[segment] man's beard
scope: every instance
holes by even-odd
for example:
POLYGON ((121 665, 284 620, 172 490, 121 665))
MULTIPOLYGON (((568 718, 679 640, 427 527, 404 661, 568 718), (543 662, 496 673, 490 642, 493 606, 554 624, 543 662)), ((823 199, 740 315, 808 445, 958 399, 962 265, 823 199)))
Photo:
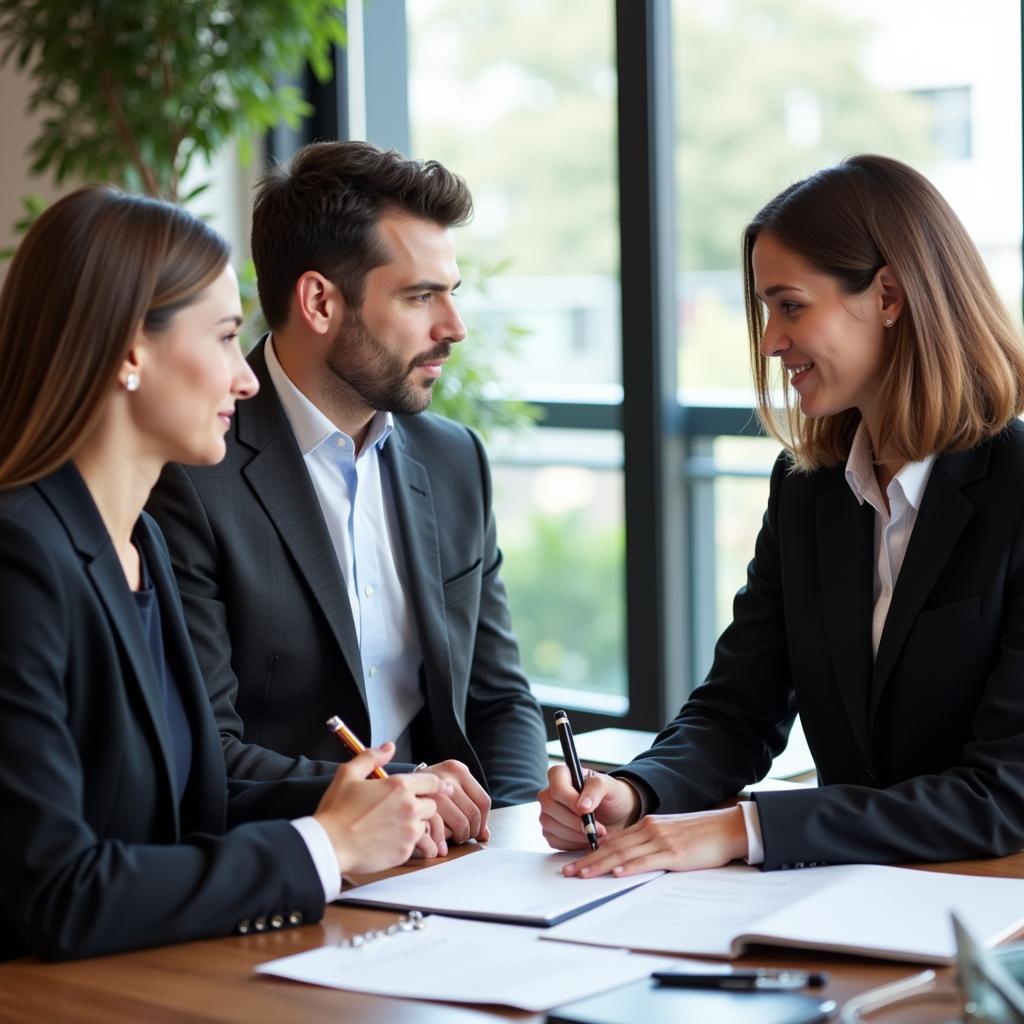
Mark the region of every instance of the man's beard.
POLYGON ((410 375, 417 366, 449 357, 452 342, 440 342, 429 352, 406 364, 389 352, 368 329, 359 312, 346 311, 342 324, 327 353, 326 364, 338 384, 344 383, 372 409, 407 415, 423 412, 431 402, 434 379, 430 378, 424 384, 416 383, 410 375))

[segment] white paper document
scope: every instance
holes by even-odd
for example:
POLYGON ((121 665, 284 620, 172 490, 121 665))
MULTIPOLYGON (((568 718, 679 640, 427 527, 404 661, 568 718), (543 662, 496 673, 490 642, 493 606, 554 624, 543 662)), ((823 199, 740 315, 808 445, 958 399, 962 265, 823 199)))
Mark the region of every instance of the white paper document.
POLYGON ((580 918, 547 931, 543 938, 648 951, 723 957, 739 956, 746 946, 753 943, 826 950, 925 963, 951 962, 956 954, 950 914, 954 910, 969 930, 988 946, 1011 936, 1024 925, 1024 880, 971 876, 870 865, 848 865, 766 873, 747 865, 666 875, 580 918))
POLYGON ((623 950, 597 949, 565 944, 556 946, 537 942, 538 929, 430 916, 424 929, 374 940, 359 948, 328 946, 258 965, 257 972, 322 986, 395 997, 503 1005, 538 1012, 641 979, 656 970, 671 970, 679 961, 633 954, 623 950))
POLYGON ((662 872, 650 872, 626 878, 610 876, 592 879, 568 878, 562 875, 562 867, 579 854, 548 854, 536 852, 484 848, 453 860, 416 871, 359 886, 342 894, 339 901, 400 910, 417 909, 426 912, 535 925, 552 925, 657 878, 662 872))

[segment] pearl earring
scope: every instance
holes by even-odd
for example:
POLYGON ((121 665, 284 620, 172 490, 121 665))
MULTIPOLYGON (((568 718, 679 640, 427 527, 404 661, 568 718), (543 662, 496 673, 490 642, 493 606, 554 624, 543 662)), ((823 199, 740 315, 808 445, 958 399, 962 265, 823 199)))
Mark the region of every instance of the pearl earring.
POLYGON ((891 319, 887 319, 883 322, 886 328, 890 328, 894 325, 895 321, 891 319))
POLYGON ((125 389, 129 392, 133 392, 137 391, 140 385, 140 379, 138 373, 134 372, 130 372, 127 376, 125 382, 125 389))

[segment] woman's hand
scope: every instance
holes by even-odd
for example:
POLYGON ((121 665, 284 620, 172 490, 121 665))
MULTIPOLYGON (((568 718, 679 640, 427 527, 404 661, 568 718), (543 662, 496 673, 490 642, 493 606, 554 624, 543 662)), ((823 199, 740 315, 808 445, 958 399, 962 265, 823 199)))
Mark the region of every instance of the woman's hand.
POLYGON ((586 848, 589 844, 583 829, 581 815, 588 812, 594 813, 597 823, 597 833, 599 840, 610 832, 624 828, 639 813, 640 803, 636 791, 626 783, 607 775, 592 772, 586 780, 581 793, 577 793, 572 784, 568 769, 563 764, 548 769, 548 787, 537 794, 541 807, 540 821, 544 837, 553 848, 563 850, 586 848))
POLYGON ((563 873, 568 876, 593 877, 609 873, 618 876, 627 876, 653 870, 681 871, 718 867, 749 854, 743 813, 738 806, 722 810, 715 810, 679 815, 648 815, 634 825, 604 839, 598 849, 565 866, 563 873))
POLYGON ((435 794, 451 794, 451 785, 435 775, 424 772, 396 775, 383 780, 366 778, 374 768, 386 764, 394 754, 394 744, 388 743, 378 748, 369 749, 340 765, 314 815, 331 840, 341 870, 359 872, 382 870, 404 862, 410 857, 417 843, 437 832, 435 794))

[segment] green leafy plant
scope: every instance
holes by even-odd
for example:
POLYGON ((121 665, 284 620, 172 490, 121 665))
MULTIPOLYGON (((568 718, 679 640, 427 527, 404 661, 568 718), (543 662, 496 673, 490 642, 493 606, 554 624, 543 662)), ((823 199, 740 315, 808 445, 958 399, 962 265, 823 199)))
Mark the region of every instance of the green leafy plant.
POLYGON ((295 86, 279 83, 308 64, 321 81, 331 78, 330 46, 344 44, 343 3, 336 0, 163 0, 128 2, 121 0, 0 0, 0 65, 13 60, 34 79, 28 109, 43 116, 42 129, 30 147, 33 173, 51 172, 58 184, 69 177, 108 182, 185 203, 201 192, 203 185, 181 196, 181 184, 195 157, 211 158, 231 139, 237 140, 244 160, 251 152, 250 138, 282 121, 294 127, 311 109, 295 86))
MULTIPOLYGON (((43 211, 47 204, 45 199, 37 194, 30 194, 22 198, 23 215, 14 225, 15 234, 22 235, 43 211)), ((14 252, 13 248, 0 249, 0 260, 5 260, 11 258, 14 252)))
MULTIPOLYGON (((59 185, 69 178, 105 182, 185 204, 200 196, 210 183, 201 182, 182 194, 182 183, 197 156, 209 162, 226 143, 236 141, 243 162, 252 158, 252 138, 283 122, 294 128, 312 109, 295 86, 284 83, 308 64, 321 82, 332 77, 331 46, 345 44, 344 0, 148 0, 139 3, 110 0, 0 0, 0 66, 12 61, 33 80, 27 110, 42 117, 42 128, 29 147, 32 174, 50 174, 59 185)), ((242 267, 240 284, 247 320, 259 319, 252 264, 242 267)), ((24 199, 25 214, 13 228, 23 234, 46 205, 39 196, 24 199)), ((0 251, 0 259, 13 256, 13 248, 0 251)))

